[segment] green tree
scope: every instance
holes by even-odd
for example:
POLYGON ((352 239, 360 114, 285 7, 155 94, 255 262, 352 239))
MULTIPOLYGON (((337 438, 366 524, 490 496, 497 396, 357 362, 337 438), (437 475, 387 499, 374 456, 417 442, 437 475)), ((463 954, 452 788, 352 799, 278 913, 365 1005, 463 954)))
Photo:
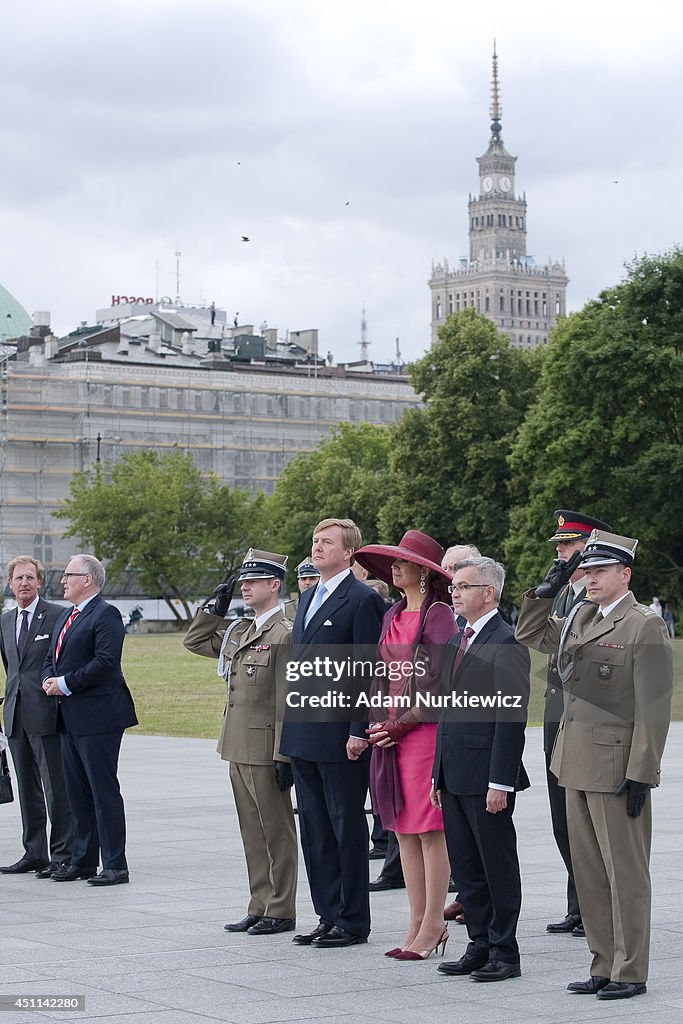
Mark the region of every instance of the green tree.
POLYGON ((382 540, 396 542, 408 527, 424 530, 446 546, 457 542, 476 543, 485 554, 500 557, 508 526, 509 454, 536 386, 540 354, 510 348, 507 338, 499 334, 492 322, 469 308, 448 318, 430 352, 410 368, 411 383, 424 402, 424 407, 405 413, 396 430, 391 457, 391 478, 379 523, 382 540))
POLYGON ((377 538, 377 517, 386 497, 388 482, 388 466, 392 429, 362 423, 357 425, 342 424, 312 452, 297 455, 284 470, 267 502, 268 535, 273 549, 289 555, 289 565, 292 569, 304 558, 310 555, 312 530, 319 521, 328 517, 353 519, 362 531, 364 543, 374 543, 377 538))
POLYGON ((611 522, 616 532, 640 538, 635 579, 643 597, 655 588, 665 596, 682 596, 683 542, 680 526, 681 498, 683 486, 683 252, 675 250, 662 256, 644 258, 629 265, 626 280, 559 324, 546 354, 538 399, 529 412, 512 454, 513 504, 507 554, 517 594, 541 577, 552 553, 541 540, 551 524, 552 509, 559 507, 576 508, 611 522))
POLYGON ((115 466, 101 465, 73 477, 68 498, 56 515, 70 522, 65 536, 74 536, 108 564, 108 571, 115 576, 133 569, 146 593, 163 598, 179 623, 192 617, 189 604, 239 565, 255 529, 258 534, 263 513, 264 497, 221 486, 215 477, 203 478, 189 454, 175 449, 168 454, 146 451, 127 454, 115 466))

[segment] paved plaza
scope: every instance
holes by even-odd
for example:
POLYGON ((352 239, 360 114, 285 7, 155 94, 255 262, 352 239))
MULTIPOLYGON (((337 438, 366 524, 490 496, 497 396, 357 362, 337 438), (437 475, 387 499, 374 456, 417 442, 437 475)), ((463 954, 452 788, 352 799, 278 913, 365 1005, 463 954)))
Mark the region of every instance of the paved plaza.
MULTIPOLYGON (((262 938, 224 932, 223 923, 241 918, 248 904, 245 868, 227 774, 212 741, 126 735, 123 745, 120 774, 128 811, 130 885, 97 890, 83 882, 59 884, 30 875, 0 877, 0 995, 85 995, 85 1011, 11 1011, 0 1019, 16 1024, 44 1019, 102 1021, 111 1024, 192 1024, 200 1022, 366 1024, 476 1024, 505 1021, 564 1024, 612 1019, 663 1023, 683 1020, 683 873, 681 851, 683 832, 683 723, 674 723, 665 757, 662 788, 654 794, 653 935, 649 992, 644 996, 611 1004, 565 992, 567 982, 588 977, 589 956, 584 939, 546 934, 545 923, 564 916, 563 869, 551 836, 539 728, 528 729, 525 760, 533 788, 519 796, 516 814, 524 897, 519 932, 523 978, 491 985, 437 975, 435 956, 423 963, 394 962, 381 954, 400 940, 407 912, 404 890, 372 894, 373 930, 368 944, 330 951, 293 946, 290 933, 262 938)), ((19 810, 16 803, 0 807, 0 863, 11 863, 21 855, 19 810)), ((302 864, 298 899, 298 926, 305 931, 316 925, 302 864)), ((446 959, 456 959, 465 951, 465 928, 451 924, 446 959)), ((373 878, 382 862, 371 862, 373 878)))

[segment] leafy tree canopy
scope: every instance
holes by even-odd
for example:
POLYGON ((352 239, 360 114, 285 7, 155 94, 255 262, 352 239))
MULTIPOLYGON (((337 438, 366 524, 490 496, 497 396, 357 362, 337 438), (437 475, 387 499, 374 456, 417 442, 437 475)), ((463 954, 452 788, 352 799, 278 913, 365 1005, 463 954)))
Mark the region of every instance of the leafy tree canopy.
POLYGON ((324 518, 352 518, 360 528, 364 543, 376 542, 379 510, 386 499, 388 480, 388 461, 391 444, 392 428, 362 423, 354 426, 342 424, 312 452, 299 454, 286 467, 267 501, 267 513, 270 542, 275 550, 289 555, 289 566, 292 570, 303 558, 310 557, 312 530, 324 518))
POLYGON ((517 595, 540 578, 553 553, 541 540, 550 533, 553 508, 566 507, 593 514, 611 523, 616 533, 640 538, 634 582, 644 596, 655 588, 669 597, 682 594, 683 538, 679 524, 683 486, 683 252, 676 250, 662 256, 646 257, 629 265, 626 280, 559 324, 546 353, 538 398, 529 412, 511 456, 513 509, 506 556, 513 573, 517 595))
POLYGON ((449 317, 438 333, 438 339, 426 356, 411 366, 411 382, 426 404, 420 409, 406 412, 397 427, 391 454, 391 476, 387 502, 380 515, 380 532, 384 541, 396 542, 407 528, 422 529, 446 546, 456 543, 476 543, 485 554, 500 558, 508 527, 509 454, 526 410, 533 397, 542 355, 510 348, 507 338, 498 333, 493 323, 470 308, 449 317))
POLYGON ((149 594, 164 598, 178 620, 190 618, 190 603, 240 564, 254 531, 259 532, 265 497, 222 486, 214 477, 204 478, 194 464, 191 455, 176 449, 166 455, 149 450, 127 454, 113 466, 103 464, 73 477, 68 498, 56 515, 70 522, 65 536, 74 536, 108 564, 108 571, 115 576, 129 569, 136 570, 141 584, 149 594))

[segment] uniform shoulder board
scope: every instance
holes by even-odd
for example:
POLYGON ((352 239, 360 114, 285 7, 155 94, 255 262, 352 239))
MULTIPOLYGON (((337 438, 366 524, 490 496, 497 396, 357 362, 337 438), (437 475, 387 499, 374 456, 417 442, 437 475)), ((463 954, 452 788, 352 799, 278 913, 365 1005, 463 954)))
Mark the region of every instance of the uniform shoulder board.
POLYGON ((656 612, 651 609, 643 604, 636 602, 633 608, 646 617, 659 617, 656 612))
POLYGON ((281 619, 281 623, 287 631, 291 632, 293 628, 293 622, 286 618, 281 619))

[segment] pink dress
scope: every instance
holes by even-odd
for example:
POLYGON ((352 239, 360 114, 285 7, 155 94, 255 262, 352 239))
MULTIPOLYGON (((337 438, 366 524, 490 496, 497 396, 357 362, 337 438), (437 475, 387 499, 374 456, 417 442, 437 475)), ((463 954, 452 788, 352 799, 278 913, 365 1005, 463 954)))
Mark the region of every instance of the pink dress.
MULTIPOLYGON (((401 739, 396 748, 397 765, 403 802, 403 806, 396 816, 394 826, 396 832, 414 834, 431 831, 443 830, 443 819, 441 810, 432 806, 429 798, 435 752, 437 723, 421 723, 401 739)), ((380 653, 385 660, 406 660, 406 653, 413 645, 418 630, 420 611, 404 611, 394 616, 380 647, 380 653)), ((390 682, 390 695, 394 696, 401 691, 401 682, 390 682)), ((388 717, 399 717, 405 712, 389 709, 388 717)))

